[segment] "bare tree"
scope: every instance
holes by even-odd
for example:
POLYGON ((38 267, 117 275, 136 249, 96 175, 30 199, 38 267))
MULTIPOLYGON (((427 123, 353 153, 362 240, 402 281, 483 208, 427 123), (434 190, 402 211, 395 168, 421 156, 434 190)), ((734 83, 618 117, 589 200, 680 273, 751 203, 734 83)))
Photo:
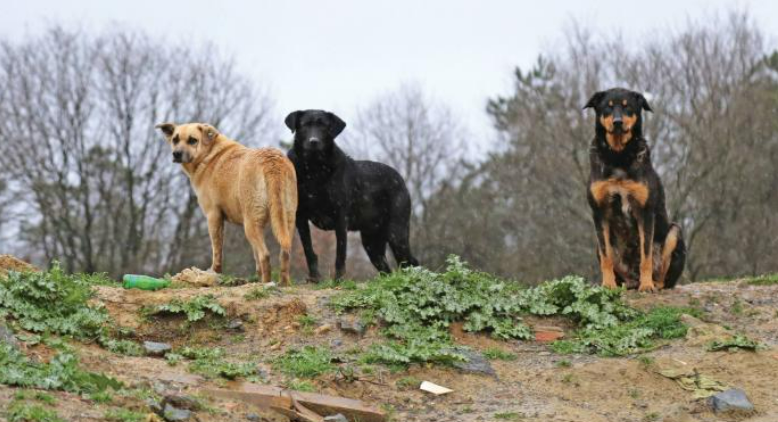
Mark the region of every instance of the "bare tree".
POLYGON ((55 26, 40 36, 21 43, 3 42, 0 46, 0 82, 5 88, 5 100, 0 105, 0 137, 7 141, 0 144, 0 163, 27 205, 27 215, 20 221, 25 243, 47 260, 61 259, 68 270, 124 272, 168 268, 205 261, 208 254, 207 235, 188 184, 177 168, 169 162, 167 145, 152 129, 160 121, 209 121, 248 144, 266 143, 269 102, 248 80, 233 72, 233 63, 207 46, 202 51, 157 43, 142 34, 129 31, 110 32, 95 37, 55 26))

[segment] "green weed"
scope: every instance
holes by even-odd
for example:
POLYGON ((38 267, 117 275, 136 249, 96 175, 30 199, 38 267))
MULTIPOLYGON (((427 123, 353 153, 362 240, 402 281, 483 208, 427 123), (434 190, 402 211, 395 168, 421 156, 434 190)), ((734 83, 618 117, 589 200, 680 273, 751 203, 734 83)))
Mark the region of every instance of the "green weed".
POLYGON ((513 361, 517 359, 516 355, 510 352, 497 348, 487 348, 483 353, 484 357, 490 360, 513 361))
POLYGON ((195 322, 205 318, 207 312, 222 317, 226 315, 226 311, 216 300, 212 295, 199 295, 187 301, 183 301, 179 298, 175 298, 166 304, 158 305, 144 311, 148 314, 153 315, 162 313, 175 314, 185 314, 189 322, 195 322))
POLYGON ((105 412, 104 417, 106 421, 117 422, 140 422, 144 421, 146 416, 142 413, 137 412, 122 408, 115 409, 111 409, 105 412))
POLYGON ((65 422, 65 420, 59 417, 56 411, 42 407, 42 406, 17 401, 12 403, 7 410, 6 417, 9 422, 65 422))
POLYGON ((736 335, 736 336, 723 340, 715 340, 706 345, 706 351, 719 351, 723 350, 734 351, 741 349, 751 351, 755 351, 763 347, 759 342, 744 335, 736 335))
POLYGON ((273 362, 273 366, 284 374, 298 378, 314 378, 325 373, 332 372, 336 368, 332 364, 332 355, 328 349, 311 346, 307 346, 300 349, 290 349, 283 355, 277 358, 273 362))

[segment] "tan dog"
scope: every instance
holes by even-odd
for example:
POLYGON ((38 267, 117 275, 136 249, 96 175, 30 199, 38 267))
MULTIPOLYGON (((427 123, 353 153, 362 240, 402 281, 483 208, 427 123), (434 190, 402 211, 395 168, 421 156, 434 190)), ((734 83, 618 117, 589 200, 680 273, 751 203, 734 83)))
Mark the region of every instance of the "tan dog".
POLYGON ((281 283, 290 284, 290 256, 298 198, 295 169, 292 163, 280 150, 273 148, 250 149, 221 134, 211 125, 199 123, 177 125, 170 123, 163 123, 155 126, 163 132, 172 149, 173 161, 181 164, 197 195, 199 205, 207 217, 208 229, 212 245, 212 270, 220 274, 222 267, 223 226, 224 219, 235 224, 243 225, 246 236, 252 246, 258 273, 265 284, 271 281, 270 257, 264 239, 264 229, 269 220, 274 234, 280 245, 281 283))

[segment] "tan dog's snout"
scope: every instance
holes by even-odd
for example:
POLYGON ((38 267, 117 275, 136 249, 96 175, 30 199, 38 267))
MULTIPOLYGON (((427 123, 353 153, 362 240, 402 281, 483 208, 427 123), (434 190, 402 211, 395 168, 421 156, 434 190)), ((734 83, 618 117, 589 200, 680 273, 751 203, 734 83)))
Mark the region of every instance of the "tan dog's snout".
POLYGON ((172 153, 174 163, 190 163, 192 160, 191 154, 184 150, 174 150, 172 153))

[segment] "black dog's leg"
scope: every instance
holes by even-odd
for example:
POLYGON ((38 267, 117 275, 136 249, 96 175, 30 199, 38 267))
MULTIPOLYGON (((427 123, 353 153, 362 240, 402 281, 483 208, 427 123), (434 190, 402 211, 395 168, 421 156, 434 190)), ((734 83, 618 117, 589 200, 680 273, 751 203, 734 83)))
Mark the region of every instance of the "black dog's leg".
POLYGON ((361 238, 363 246, 370 259, 371 262, 378 271, 382 273, 389 273, 391 270, 386 259, 386 245, 387 241, 384 235, 380 233, 368 233, 363 231, 361 234, 361 238))
POLYGON ((340 215, 336 224, 336 250, 335 273, 335 280, 341 280, 345 273, 345 267, 347 248, 348 223, 346 215, 340 215))
POLYGON ((686 257, 686 250, 680 226, 672 224, 664 243, 662 254, 662 267, 660 276, 660 280, 657 280, 657 288, 673 288, 683 271, 686 257))
POLYGON ((419 264, 418 260, 412 255, 409 238, 409 222, 406 220, 398 223, 392 222, 389 229, 389 243, 396 260, 401 267, 414 266, 418 266, 419 264))
POLYGON ((610 229, 604 214, 603 210, 595 208, 593 212, 594 221, 598 243, 598 254, 602 278, 602 286, 608 288, 615 288, 617 287, 614 269, 613 252, 610 240, 610 229))
POLYGON ((640 268, 639 285, 638 290, 642 292, 647 291, 655 291, 656 287, 653 278, 653 256, 654 222, 655 218, 653 209, 649 206, 643 206, 645 207, 637 212, 638 216, 637 220, 640 245, 640 268))
POLYGON ((305 216, 301 216, 298 212, 296 219, 296 224, 306 259, 309 271, 309 281, 318 282, 320 278, 318 270, 318 260, 313 248, 308 220, 305 216))

